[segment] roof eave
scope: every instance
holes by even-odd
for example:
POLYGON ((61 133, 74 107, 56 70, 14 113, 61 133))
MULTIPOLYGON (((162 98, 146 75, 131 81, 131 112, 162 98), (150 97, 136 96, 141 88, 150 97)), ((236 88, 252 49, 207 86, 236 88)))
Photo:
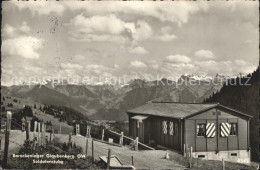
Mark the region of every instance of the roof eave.
POLYGON ((217 104, 216 104, 212 106, 199 111, 191 114, 184 117, 182 117, 182 119, 186 119, 194 116, 201 113, 214 108, 219 105, 217 104))
POLYGON ((217 105, 221 107, 229 110, 240 114, 246 117, 253 118, 253 116, 247 114, 237 110, 224 106, 220 104, 219 105, 217 105))
POLYGON ((127 111, 129 112, 126 112, 128 115, 131 114, 146 115, 151 116, 164 117, 178 119, 183 119, 183 117, 177 117, 165 115, 158 115, 145 113, 131 112, 127 111))

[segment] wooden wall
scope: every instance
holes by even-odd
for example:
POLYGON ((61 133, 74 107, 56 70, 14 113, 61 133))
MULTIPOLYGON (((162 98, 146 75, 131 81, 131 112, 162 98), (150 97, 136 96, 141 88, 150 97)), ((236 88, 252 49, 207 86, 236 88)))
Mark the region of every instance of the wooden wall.
POLYGON ((153 133, 152 131, 150 132, 155 134, 153 137, 157 144, 173 149, 178 150, 180 149, 180 124, 179 120, 175 119, 159 117, 153 117, 155 118, 151 119, 151 127, 155 127, 153 128, 153 133), (172 135, 169 134, 169 122, 172 121, 175 125, 175 133, 172 135), (163 133, 162 124, 163 121, 167 121, 167 134, 165 134, 163 133))
MULTIPOLYGON (((163 117, 149 116, 149 118, 148 118, 143 121, 144 129, 144 140, 143 142, 147 144, 151 141, 155 141, 156 144, 159 145, 173 149, 177 150, 181 150, 182 146, 181 141, 181 134, 180 136, 181 131, 181 127, 180 120, 171 118, 163 117), (175 131, 174 135, 170 135, 169 132, 169 122, 172 121, 175 125, 175 131), (162 123, 163 121, 167 121, 167 134, 163 134, 162 123)), ((135 128, 137 125, 136 126, 136 121, 130 118, 130 117, 134 116, 131 114, 129 118, 129 132, 130 136, 134 138, 138 136, 137 135, 135 128)))
MULTIPOLYGON (((246 118, 244 117, 240 117, 237 115, 233 113, 226 110, 221 109, 217 109, 221 112, 218 116, 218 125, 223 122, 236 123, 238 123, 238 135, 236 136, 229 136, 224 138, 220 136, 220 125, 218 128, 218 138, 217 136, 217 132, 214 138, 198 137, 197 138, 196 131, 196 124, 201 123, 215 123, 216 126, 217 122, 216 115, 213 115, 213 112, 216 112, 216 109, 212 109, 210 110, 202 113, 195 116, 189 118, 185 120, 185 130, 184 143, 188 144, 188 145, 193 147, 195 151, 199 152, 200 151, 215 151, 218 149, 219 151, 236 150, 243 150, 247 149, 249 145, 248 134, 248 122, 246 118)), ((217 126, 216 128, 217 131, 217 126)))

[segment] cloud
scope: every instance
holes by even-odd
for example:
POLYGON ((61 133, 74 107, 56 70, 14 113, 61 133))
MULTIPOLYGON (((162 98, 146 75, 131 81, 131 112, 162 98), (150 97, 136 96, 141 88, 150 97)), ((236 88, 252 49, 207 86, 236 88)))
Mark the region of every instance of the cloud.
POLYGON ((171 41, 178 38, 177 37, 175 34, 171 33, 172 29, 170 26, 164 26, 166 27, 162 27, 161 30, 161 35, 157 36, 155 36, 155 39, 157 39, 161 41, 167 42, 171 41))
POLYGON ((27 22, 23 22, 21 26, 18 28, 16 28, 8 24, 5 24, 3 28, 3 36, 6 37, 17 37, 23 35, 25 35, 29 33, 31 29, 30 28, 27 24, 27 22))
POLYGON ((136 60, 137 61, 132 61, 130 64, 131 67, 138 68, 145 68, 148 66, 146 64, 140 61, 136 60))
POLYGON ((244 42, 244 43, 249 44, 251 44, 253 41, 249 39, 245 41, 244 42))
POLYGON ((243 60, 236 60, 234 61, 236 65, 240 66, 244 66, 248 64, 243 60))
POLYGON ((170 55, 165 57, 167 62, 176 63, 190 63, 191 61, 192 60, 188 57, 183 55, 175 54, 177 55, 170 55))
POLYGON ((27 24, 27 22, 23 22, 21 28, 20 26, 19 30, 25 33, 29 33, 31 29, 30 28, 27 24))
POLYGON ((84 60, 86 57, 82 55, 76 55, 73 57, 77 60, 84 60))
POLYGON ((66 9, 64 5, 61 4, 63 3, 51 2, 41 2, 39 3, 30 1, 25 3, 8 2, 20 10, 20 11, 23 10, 29 9, 34 17, 35 14, 42 15, 48 15, 52 13, 57 13, 55 14, 61 15, 65 10, 66 9))
POLYGON ((193 54, 199 59, 214 59, 215 57, 212 51, 208 50, 200 50, 198 51, 197 51, 193 54))
POLYGON ((163 22, 168 22, 177 23, 180 27, 183 23, 187 23, 190 15, 192 15, 200 11, 207 11, 209 7, 208 8, 208 3, 204 2, 191 3, 189 2, 182 2, 172 3, 174 2, 155 3, 147 1, 148 2, 133 2, 125 3, 120 1, 111 3, 112 2, 104 2, 100 3, 96 2, 76 2, 78 3, 70 2, 43 2, 39 3, 30 1, 31 2, 22 3, 8 2, 8 5, 11 5, 11 9, 17 9, 21 11, 24 10, 29 10, 34 17, 36 14, 41 15, 49 15, 52 13, 62 16, 68 9, 73 12, 82 10, 87 11, 89 15, 105 14, 112 13, 141 16, 150 17, 154 18, 163 22))
POLYGON ((63 4, 70 10, 74 11, 83 9, 94 15, 98 14, 117 13, 121 14, 142 16, 151 17, 159 20, 163 22, 168 22, 177 23, 180 27, 183 23, 187 23, 190 15, 194 14, 200 11, 207 11, 209 7, 207 3, 205 2, 192 3, 188 2, 182 2, 172 3, 174 2, 155 3, 147 1, 148 2, 132 2, 126 3, 118 1, 113 3, 106 2, 102 3, 91 2, 77 3, 73 3, 73 6, 70 1, 63 4))
POLYGON ((156 37, 158 39, 162 41, 168 42, 173 40, 177 38, 177 36, 173 34, 166 34, 156 37))
POLYGON ((138 40, 144 40, 151 37, 153 31, 152 30, 151 26, 147 23, 144 21, 141 20, 137 21, 137 22, 135 26, 135 29, 131 28, 133 29, 131 30, 133 35, 134 40, 140 41, 138 40))
POLYGON ((118 69, 118 67, 116 66, 108 67, 101 64, 90 64, 86 66, 85 65, 84 71, 89 74, 102 75, 106 75, 110 74, 118 69))
POLYGON ((135 54, 146 54, 149 52, 144 48, 139 46, 134 48, 133 48, 129 50, 130 53, 135 54))
POLYGON ((3 29, 3 34, 6 36, 10 37, 14 36, 16 29, 8 24, 5 24, 4 28, 3 29))
POLYGON ((162 34, 166 34, 171 33, 169 32, 173 29, 169 26, 164 26, 166 27, 162 27, 161 30, 162 34))
POLYGON ((74 27, 79 29, 81 32, 88 33, 100 33, 117 34, 117 35, 123 32, 126 28, 126 23, 117 18, 116 16, 111 14, 112 15, 104 16, 93 16, 88 18, 82 15, 78 15, 73 19, 72 19, 71 23, 74 27))
POLYGON ((100 15, 89 17, 85 17, 83 14, 75 16, 73 19, 71 19, 69 23, 65 24, 69 29, 68 33, 69 33, 73 41, 98 41, 121 42, 125 42, 134 40, 139 41, 144 40, 150 37, 152 33, 152 29, 149 24, 144 21, 137 21, 136 23, 130 22, 126 22, 120 19, 115 15, 111 14, 104 16, 98 16, 100 15))
POLYGON ((79 65, 81 64, 69 63, 62 63, 61 66, 63 69, 83 69, 83 66, 79 65))
POLYGON ((194 63, 198 68, 198 70, 202 70, 209 75, 215 75, 218 73, 228 76, 231 76, 239 74, 237 73, 247 74, 254 71, 256 68, 257 67, 253 66, 246 62, 242 60, 235 60, 234 62, 230 61, 221 61, 217 62, 217 61, 210 60, 208 61, 195 61, 194 63))
POLYGON ((63 75, 79 75, 80 72, 81 74, 84 68, 82 65, 73 63, 61 63, 61 70, 59 70, 59 73, 63 73, 63 75))
POLYGON ((190 63, 164 63, 159 66, 158 71, 159 72, 161 73, 160 77, 162 78, 166 78, 175 80, 179 78, 182 75, 187 72, 189 73, 192 72, 196 71, 196 66, 190 63))
POLYGON ((29 59, 37 59, 41 57, 37 51, 37 50, 42 48, 43 47, 42 42, 42 40, 31 36, 20 36, 22 37, 8 39, 3 41, 2 44, 2 51, 4 55, 11 55, 18 56, 29 59))

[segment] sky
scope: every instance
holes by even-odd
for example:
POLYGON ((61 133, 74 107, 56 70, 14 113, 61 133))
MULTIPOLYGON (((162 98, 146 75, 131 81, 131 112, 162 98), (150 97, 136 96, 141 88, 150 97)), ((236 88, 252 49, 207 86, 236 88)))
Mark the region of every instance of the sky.
POLYGON ((251 73, 257 68, 259 61, 258 46, 259 42, 258 25, 259 17, 258 8, 259 4, 257 1, 201 2, 168 1, 160 2, 145 1, 141 2, 130 1, 126 2, 93 1, 28 2, 11 2, 3 1, 2 6, 2 73, 1 81, 2 85, 14 85, 14 79, 21 79, 25 81, 33 78, 43 80, 53 77, 95 77, 99 76, 110 77, 117 77, 131 75, 147 76, 153 79, 172 77, 178 77, 184 74, 189 74, 215 76, 217 74, 222 74, 228 76, 251 73))

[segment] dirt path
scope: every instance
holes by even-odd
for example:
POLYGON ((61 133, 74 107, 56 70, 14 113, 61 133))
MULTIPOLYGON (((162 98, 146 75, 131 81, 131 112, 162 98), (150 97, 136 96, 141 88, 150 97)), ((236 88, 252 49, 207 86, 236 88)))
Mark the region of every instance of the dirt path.
MULTIPOLYGON (((26 132, 21 132, 21 130, 11 130, 9 140, 10 138, 9 144, 9 148, 8 153, 13 153, 19 151, 20 147, 24 144, 24 140, 26 139, 26 132)), ((3 153, 4 149, 5 137, 4 133, 1 133, 1 153, 3 153)))
MULTIPOLYGON (((118 156, 123 163, 132 165, 131 160, 131 156, 134 156, 134 166, 138 169, 158 168, 158 169, 179 168, 185 168, 185 167, 172 160, 170 160, 164 159, 166 152, 167 151, 159 150, 149 150, 137 151, 131 150, 127 147, 126 146, 120 147, 107 144, 96 141, 94 141, 94 148, 95 154, 94 156, 96 160, 99 160, 99 156, 106 156, 108 152, 108 148, 111 148, 112 152, 111 154, 114 155, 118 156)), ((72 136, 72 142, 77 144, 81 146, 84 150, 85 152, 86 142, 86 138, 82 136, 72 136)), ((62 135, 56 134, 57 139, 58 137, 60 142, 67 142, 69 137, 68 135, 62 135)), ((92 139, 88 138, 88 155, 91 156, 92 144, 92 139)), ((170 154, 176 154, 178 153, 170 152, 170 154)))

